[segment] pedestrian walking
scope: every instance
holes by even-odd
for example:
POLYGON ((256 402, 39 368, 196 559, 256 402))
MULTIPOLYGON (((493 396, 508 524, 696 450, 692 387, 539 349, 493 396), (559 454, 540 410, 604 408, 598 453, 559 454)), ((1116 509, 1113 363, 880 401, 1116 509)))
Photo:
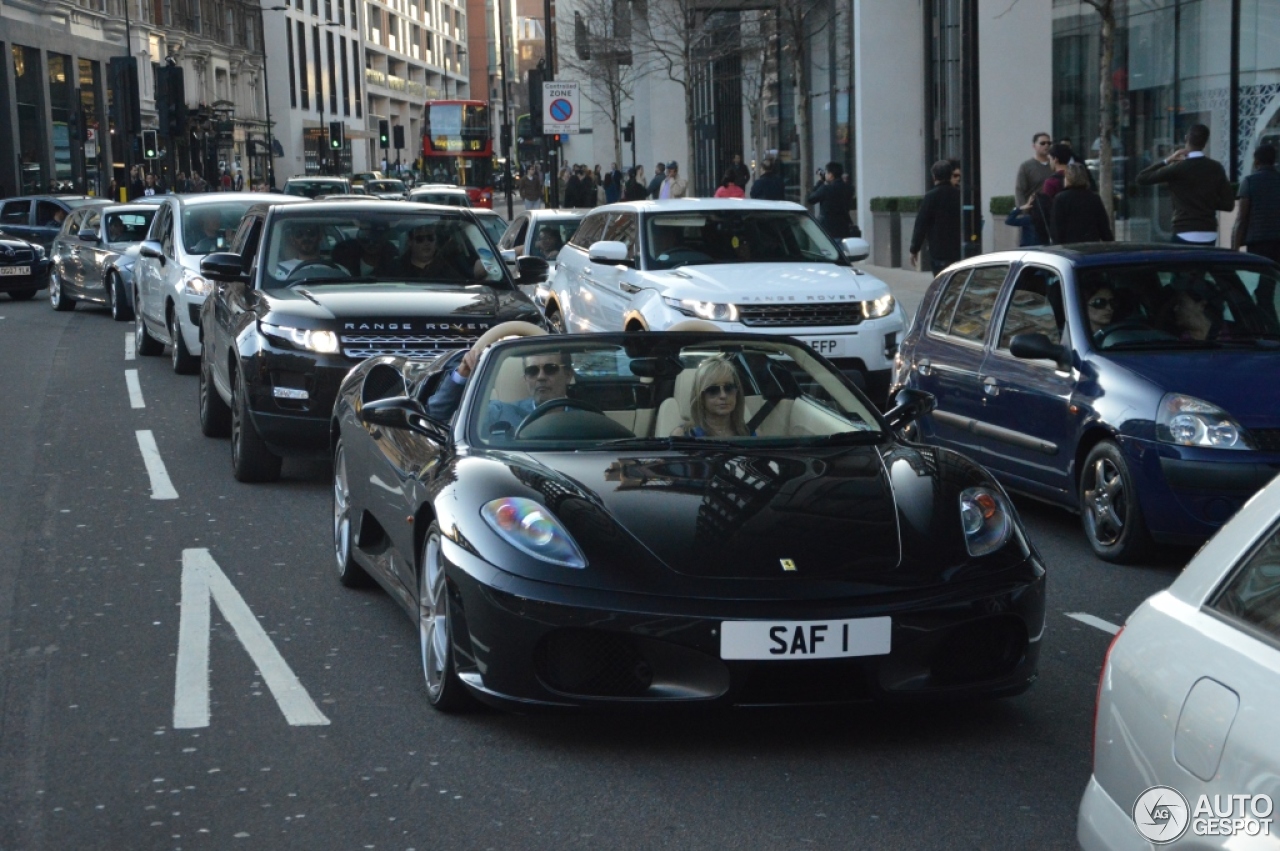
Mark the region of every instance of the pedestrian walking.
POLYGON ((732 166, 727 169, 722 177, 719 185, 714 194, 715 198, 741 198, 746 197, 742 187, 737 182, 737 173, 732 166))
POLYGON ((1253 158, 1253 172, 1241 182, 1238 195, 1239 203, 1232 239, 1232 248, 1237 250, 1243 245, 1252 253, 1280 262, 1280 173, 1277 169, 1277 147, 1267 144, 1256 149, 1253 158))
POLYGON ((1061 244, 1092 242, 1110 242, 1114 240, 1110 218, 1100 197, 1091 189, 1087 167, 1078 163, 1072 163, 1065 169, 1065 188, 1054 196, 1050 222, 1052 243, 1061 244))
POLYGON ((1020 207, 1024 206, 1054 172, 1049 156, 1052 143, 1050 135, 1044 131, 1033 134, 1033 156, 1022 163, 1017 170, 1015 181, 1015 206, 1020 207))
POLYGON ((659 198, 662 185, 665 180, 665 164, 661 162, 656 164, 654 176, 647 186, 648 192, 650 198, 655 199, 659 198))
POLYGON ((535 164, 528 169, 519 184, 519 193, 523 201, 526 210, 532 210, 543 209, 543 178, 538 168, 535 164))
POLYGON ((1203 246, 1217 245, 1217 212, 1234 210, 1235 198, 1223 166, 1203 153, 1210 136, 1209 128, 1201 123, 1189 127, 1184 147, 1143 169, 1135 178, 1138 185, 1168 184, 1172 196, 1173 218, 1173 242, 1203 246))
POLYGON ((687 193, 687 181, 679 175, 678 164, 675 160, 667 163, 666 170, 666 176, 661 188, 659 198, 685 198, 687 193))
POLYGON ((932 273, 936 276, 947 266, 960 259, 962 255, 961 232, 961 197, 959 189, 961 171, 958 165, 948 160, 939 160, 930 168, 934 186, 925 194, 918 212, 909 249, 910 261, 913 268, 919 268, 919 254, 927 240, 930 250, 932 273))
POLYGON ((1065 187, 1065 172, 1068 165, 1072 162, 1073 152, 1069 145, 1060 142, 1050 148, 1050 159, 1051 173, 1041 184, 1038 192, 1051 202, 1054 196, 1065 187))
POLYGON ((625 201, 634 201, 645 200, 648 196, 646 187, 641 183, 642 173, 640 167, 637 166, 629 170, 628 179, 624 187, 622 198, 625 201))
POLYGON ((734 182, 745 191, 751 177, 751 173, 748 167, 743 161, 742 155, 734 153, 730 169, 733 173, 734 182))
POLYGON ((762 164, 762 171, 751 185, 750 198, 758 200, 785 200, 785 187, 779 164, 776 159, 771 157, 765 159, 762 164))
POLYGON ((850 213, 853 203, 852 187, 842 179, 844 170, 841 163, 833 161, 826 165, 823 182, 812 191, 806 200, 806 204, 819 206, 819 222, 827 234, 838 241, 850 236, 850 213))
POLYGON ((581 202, 581 188, 582 182, 581 167, 575 165, 570 172, 564 188, 564 206, 570 208, 575 208, 584 206, 581 202))

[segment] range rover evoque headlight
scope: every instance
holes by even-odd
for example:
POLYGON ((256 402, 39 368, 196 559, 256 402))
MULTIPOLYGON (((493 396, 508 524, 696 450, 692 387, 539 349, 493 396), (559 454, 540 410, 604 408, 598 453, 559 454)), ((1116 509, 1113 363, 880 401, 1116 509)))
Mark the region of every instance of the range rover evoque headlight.
POLYGON ((860 302, 864 318, 881 318, 890 315, 894 308, 894 297, 890 294, 886 294, 873 300, 860 302))
POLYGON ((1156 420, 1156 435, 1158 440, 1179 445, 1242 450, 1254 449, 1247 434, 1231 416, 1220 408, 1206 401, 1191 396, 1169 393, 1162 398, 1156 420))
POLYGON ((294 347, 324 354, 335 354, 339 352, 340 346, 338 336, 334 331, 326 330, 300 329, 286 326, 282 326, 261 322, 260 327, 264 334, 285 342, 294 347))
POLYGON ((1002 496, 994 490, 986 487, 970 487, 960 493, 960 515, 967 549, 971 556, 981 556, 996 551, 1007 542, 1012 531, 1012 520, 1010 510, 1002 496))
POLYGON ((518 549, 540 560, 571 568, 586 568, 585 558, 574 540, 546 507, 531 499, 514 497, 491 500, 482 507, 481 516, 501 538, 518 549))
POLYGON ((703 319, 721 321, 738 321, 738 312, 735 304, 729 304, 700 301, 692 299, 677 299, 669 297, 664 297, 664 302, 670 307, 686 315, 698 317, 703 319))

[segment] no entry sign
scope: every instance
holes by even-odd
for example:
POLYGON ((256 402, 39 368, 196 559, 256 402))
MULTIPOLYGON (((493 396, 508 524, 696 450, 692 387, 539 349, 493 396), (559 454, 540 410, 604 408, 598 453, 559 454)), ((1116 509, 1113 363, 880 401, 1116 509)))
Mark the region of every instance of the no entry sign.
POLYGON ((543 82, 543 132, 547 134, 578 134, 580 130, 579 105, 579 84, 575 81, 543 82))

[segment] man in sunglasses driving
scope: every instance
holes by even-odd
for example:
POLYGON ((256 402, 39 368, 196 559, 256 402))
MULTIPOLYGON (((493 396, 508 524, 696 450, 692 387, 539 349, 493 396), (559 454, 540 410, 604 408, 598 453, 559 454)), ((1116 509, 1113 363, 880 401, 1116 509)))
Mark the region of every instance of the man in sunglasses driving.
MULTIPOLYGON (((512 430, 540 405, 553 399, 566 397, 573 374, 570 359, 561 353, 544 353, 523 357, 523 378, 530 397, 511 404, 500 400, 490 400, 486 417, 481 427, 491 430, 495 424, 502 422, 509 423, 512 430)), ((465 385, 473 372, 479 353, 474 348, 468 351, 457 368, 443 380, 427 404, 428 413, 434 418, 447 423, 459 407, 465 385)))

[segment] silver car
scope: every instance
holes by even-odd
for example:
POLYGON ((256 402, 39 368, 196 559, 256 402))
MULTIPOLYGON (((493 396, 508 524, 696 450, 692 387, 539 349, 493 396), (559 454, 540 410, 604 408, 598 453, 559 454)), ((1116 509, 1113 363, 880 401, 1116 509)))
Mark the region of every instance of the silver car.
POLYGON ((132 301, 133 267, 138 255, 138 246, 146 236, 157 209, 157 203, 137 203, 117 205, 105 202, 85 206, 73 211, 67 218, 62 229, 51 244, 50 304, 57 311, 71 310, 80 301, 108 306, 115 321, 126 321, 133 318, 132 301))
POLYGON ((1278 477, 1251 499, 1208 541, 1168 589, 1150 597, 1130 616, 1106 655, 1097 694, 1093 771, 1079 808, 1077 839, 1086 851, 1120 851, 1166 844, 1199 849, 1280 849, 1280 824, 1274 811, 1280 799, 1280 481, 1278 477))

